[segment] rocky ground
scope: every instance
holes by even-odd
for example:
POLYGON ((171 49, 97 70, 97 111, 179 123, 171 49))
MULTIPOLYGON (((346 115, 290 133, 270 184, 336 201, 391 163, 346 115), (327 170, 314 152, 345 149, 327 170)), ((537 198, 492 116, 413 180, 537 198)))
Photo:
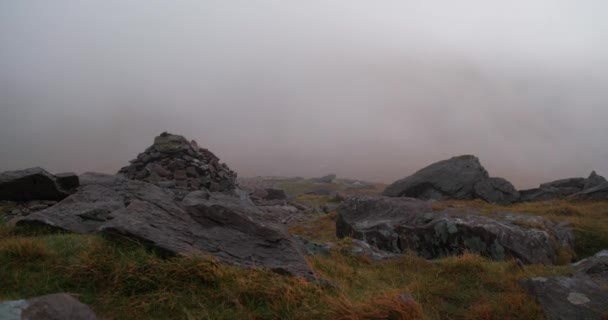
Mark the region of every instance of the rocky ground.
POLYGON ((0 173, 0 302, 0 319, 168 319, 604 319, 608 314, 608 261, 608 214, 607 181, 595 172, 586 178, 569 178, 546 183, 533 190, 517 190, 504 178, 491 177, 475 156, 461 156, 437 162, 388 186, 337 177, 332 174, 316 178, 257 177, 239 178, 211 152, 180 136, 164 133, 154 139, 154 143, 115 175, 92 173, 81 174, 51 174, 40 168, 0 173))

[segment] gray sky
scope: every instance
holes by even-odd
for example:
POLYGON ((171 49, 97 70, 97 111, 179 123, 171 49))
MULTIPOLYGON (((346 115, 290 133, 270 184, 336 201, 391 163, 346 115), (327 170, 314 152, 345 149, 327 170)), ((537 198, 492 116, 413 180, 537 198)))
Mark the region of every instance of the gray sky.
POLYGON ((587 175, 593 169, 608 176, 608 18, 608 4, 602 0, 518 0, 406 1, 314 0, 298 1, 276 0, 161 1, 9 0, 0 2, 0 171, 39 165, 51 171, 116 171, 152 143, 153 137, 163 131, 182 134, 206 146, 242 176, 263 175, 317 176, 334 171, 340 176, 390 182, 409 174, 427 164, 459 154, 476 154, 492 175, 505 177, 521 188, 556 178, 587 175))

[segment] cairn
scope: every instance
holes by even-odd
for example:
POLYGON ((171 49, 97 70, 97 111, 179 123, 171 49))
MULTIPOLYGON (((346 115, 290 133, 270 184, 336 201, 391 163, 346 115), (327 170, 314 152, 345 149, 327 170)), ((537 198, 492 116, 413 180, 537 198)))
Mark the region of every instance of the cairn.
POLYGON ((212 192, 221 192, 235 189, 237 185, 236 179, 237 174, 224 163, 219 163, 220 159, 209 150, 199 147, 196 141, 189 142, 182 136, 164 132, 155 138, 154 144, 138 155, 136 159, 131 160, 129 165, 120 169, 118 174, 130 179, 148 182, 164 188, 188 190, 195 190, 206 189, 212 192))

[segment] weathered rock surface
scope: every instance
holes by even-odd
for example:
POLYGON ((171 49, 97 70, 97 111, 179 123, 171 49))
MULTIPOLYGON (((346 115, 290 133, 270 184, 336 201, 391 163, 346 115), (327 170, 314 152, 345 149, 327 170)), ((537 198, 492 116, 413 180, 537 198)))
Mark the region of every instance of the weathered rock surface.
POLYGON ((520 197, 519 193, 511 183, 505 179, 501 178, 495 178, 493 177, 479 182, 475 184, 474 189, 476 197, 480 198, 488 202, 502 204, 511 204, 518 201, 520 197))
POLYGON ((58 293, 25 300, 19 300, 0 302, 0 319, 5 320, 96 320, 95 314, 87 305, 83 304, 73 297, 65 293, 58 293))
POLYGON ((588 178, 571 178, 558 180, 542 184, 537 188, 520 191, 521 195, 521 201, 542 201, 546 200, 571 198, 597 200, 608 199, 608 183, 605 178, 593 171, 588 178))
POLYGON ((543 309, 548 320, 562 320, 593 319, 602 320, 608 318, 608 250, 604 250, 593 257, 572 264, 576 272, 570 277, 540 277, 521 280, 522 285, 529 289, 543 309))
MULTIPOLYGON (((347 248, 343 248, 340 252, 356 256, 365 256, 377 261, 394 258, 400 256, 397 254, 381 250, 363 241, 356 239, 352 239, 351 245, 347 248)), ((300 236, 294 235, 293 238, 304 250, 307 255, 329 255, 332 249, 339 247, 336 243, 317 243, 306 239, 300 236)))
POLYGON ((461 210, 453 209, 438 211, 432 209, 431 203, 411 198, 369 197, 350 198, 339 207, 336 225, 337 236, 341 238, 348 236, 362 240, 381 249, 396 253, 412 250, 427 258, 435 258, 460 254, 466 251, 473 252, 499 260, 511 257, 519 259, 525 263, 553 264, 557 262, 558 250, 571 250, 573 246, 573 236, 569 229, 538 217, 510 214, 497 214, 492 218, 480 215, 477 211, 470 209, 461 210))
POLYGON ((594 200, 608 200, 608 181, 597 186, 586 189, 571 196, 571 198, 575 199, 594 200))
POLYGON ((233 194, 211 193, 204 191, 195 191, 188 194, 182 201, 176 200, 175 195, 172 191, 144 182, 125 179, 121 177, 101 174, 86 174, 81 177, 82 185, 78 192, 52 207, 20 219, 17 224, 40 223, 79 233, 101 232, 107 235, 129 237, 167 253, 184 255, 211 254, 223 262, 246 267, 262 266, 283 273, 299 276, 310 277, 311 271, 292 239, 284 233, 264 223, 265 213, 257 208, 246 198, 240 198, 233 194))
POLYGON ((68 196, 78 185, 78 177, 72 173, 66 174, 62 174, 58 177, 53 175, 41 168, 36 167, 27 169, 0 173, 0 200, 19 201, 44 200, 60 200, 68 196))
POLYGON ((474 186, 478 183, 489 178, 488 174, 479 161, 477 157, 470 155, 465 155, 438 162, 424 168, 412 175, 403 179, 397 181, 387 187, 383 193, 385 196, 396 197, 410 197, 422 199, 434 199, 438 200, 453 199, 460 199, 464 200, 473 199, 475 196, 474 186))
POLYGON ((139 154, 136 159, 130 161, 130 165, 120 169, 119 174, 129 179, 149 182, 164 188, 187 190, 198 190, 205 189, 215 192, 233 190, 237 187, 236 174, 225 164, 219 162, 219 158, 207 149, 200 148, 195 141, 188 142, 183 136, 175 135, 164 132, 154 140, 154 144, 143 153, 139 154))

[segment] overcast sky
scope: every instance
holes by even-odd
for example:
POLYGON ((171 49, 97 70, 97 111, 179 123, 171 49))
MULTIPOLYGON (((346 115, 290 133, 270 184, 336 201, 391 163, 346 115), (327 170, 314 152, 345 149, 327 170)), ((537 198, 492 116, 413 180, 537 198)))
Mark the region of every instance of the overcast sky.
POLYGON ((521 188, 558 178, 588 175, 592 169, 608 177, 608 3, 603 0, 463 0, 459 1, 261 0, 252 1, 56 0, 0 0, 0 171, 40 166, 52 171, 101 171, 114 173, 153 142, 154 136, 166 131, 181 134, 212 150, 242 176, 267 175, 316 176, 335 171, 339 176, 389 182, 403 177, 432 162, 463 154, 477 154, 491 175, 505 177, 521 188))

